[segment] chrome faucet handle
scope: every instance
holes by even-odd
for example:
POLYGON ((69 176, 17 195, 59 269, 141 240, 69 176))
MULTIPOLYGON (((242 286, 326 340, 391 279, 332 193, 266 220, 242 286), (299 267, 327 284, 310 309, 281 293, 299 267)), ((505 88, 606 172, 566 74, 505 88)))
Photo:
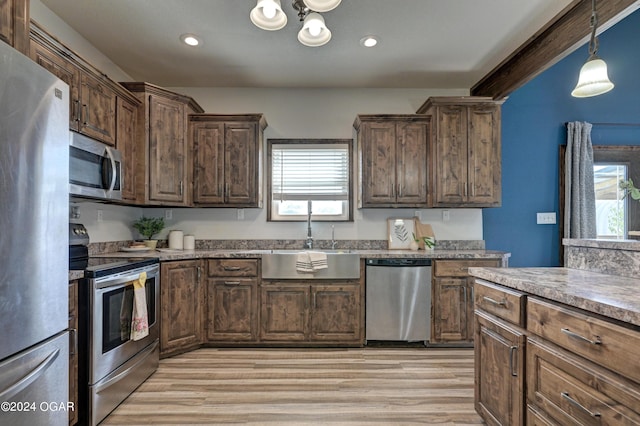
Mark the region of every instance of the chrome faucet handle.
POLYGON ((336 248, 337 242, 335 239, 335 227, 336 226, 332 225, 331 246, 333 251, 336 248))

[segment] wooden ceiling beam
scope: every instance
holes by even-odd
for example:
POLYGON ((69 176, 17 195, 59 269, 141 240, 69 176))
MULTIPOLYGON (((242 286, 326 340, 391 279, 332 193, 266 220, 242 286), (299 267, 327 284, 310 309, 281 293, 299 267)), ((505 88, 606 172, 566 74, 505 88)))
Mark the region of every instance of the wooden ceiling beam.
MULTIPOLYGON (((493 70, 472 87, 471 96, 484 96, 496 99, 502 99, 586 43, 590 36, 591 0, 575 0, 546 25, 493 70)), ((640 0, 601 0, 597 2, 598 26, 598 34, 614 25, 640 7, 640 0)), ((585 48, 585 62, 589 54, 585 48)))

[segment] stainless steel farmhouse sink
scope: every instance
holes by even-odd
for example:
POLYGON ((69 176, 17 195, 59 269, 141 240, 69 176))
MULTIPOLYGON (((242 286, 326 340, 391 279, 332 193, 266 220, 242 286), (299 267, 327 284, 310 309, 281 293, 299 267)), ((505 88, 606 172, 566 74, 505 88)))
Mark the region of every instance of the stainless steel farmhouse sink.
POLYGON ((262 278, 269 279, 360 279, 360 254, 347 250, 318 250, 326 253, 328 268, 312 273, 301 273, 296 270, 296 255, 303 250, 272 250, 271 253, 266 253, 262 254, 262 278))

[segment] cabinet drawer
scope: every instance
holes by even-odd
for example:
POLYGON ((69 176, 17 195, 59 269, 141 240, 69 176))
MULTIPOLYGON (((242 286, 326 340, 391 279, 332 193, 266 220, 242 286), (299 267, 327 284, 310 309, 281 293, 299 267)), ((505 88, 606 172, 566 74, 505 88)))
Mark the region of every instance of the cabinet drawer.
POLYGON ((482 260, 478 259, 473 260, 438 260, 434 261, 433 272, 433 276, 463 277, 468 276, 468 268, 473 267, 501 267, 501 261, 496 259, 487 260, 489 259, 482 260))
POLYGON ((547 418, 534 407, 530 405, 527 408, 526 418, 526 422, 527 426, 555 426, 556 424, 547 418))
POLYGON ((527 307, 527 329, 532 332, 570 351, 578 354, 596 363, 619 373, 636 381, 640 381, 640 359, 637 353, 640 346, 640 332, 583 313, 576 310, 534 298, 528 298, 527 307))
POLYGON ((208 262, 208 275, 212 277, 253 277, 258 275, 258 259, 210 259, 208 262))
POLYGON ((514 290, 492 284, 486 281, 476 278, 474 288, 474 301, 476 308, 485 311, 510 322, 524 327, 524 309, 526 298, 524 294, 514 290))
POLYGON ((640 406, 640 386, 622 378, 604 369, 570 354, 562 349, 530 338, 527 345, 527 396, 529 404, 534 405, 561 424, 580 425, 584 424, 635 425, 640 424, 640 415, 636 411, 640 406))

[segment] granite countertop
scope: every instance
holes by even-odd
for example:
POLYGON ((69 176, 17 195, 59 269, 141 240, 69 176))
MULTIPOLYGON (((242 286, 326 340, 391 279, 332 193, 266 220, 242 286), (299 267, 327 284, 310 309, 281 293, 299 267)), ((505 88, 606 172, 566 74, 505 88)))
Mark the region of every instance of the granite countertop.
MULTIPOLYGON (((511 253, 499 251, 487 250, 421 250, 417 251, 405 250, 373 250, 345 249, 351 253, 358 253, 363 258, 419 258, 442 259, 499 259, 506 263, 511 253)), ((212 250, 181 250, 160 249, 141 252, 112 252, 93 255, 92 257, 156 257, 163 261, 198 259, 207 258, 260 258, 264 254, 272 253, 272 250, 246 250, 238 249, 222 250, 218 249, 212 250)), ((83 278, 83 270, 70 270, 69 275, 69 280, 83 278)))
POLYGON ((631 324, 640 327, 640 279, 604 274, 578 269, 551 267, 541 267, 539 268, 470 268, 469 273, 473 276, 531 294, 631 324))

